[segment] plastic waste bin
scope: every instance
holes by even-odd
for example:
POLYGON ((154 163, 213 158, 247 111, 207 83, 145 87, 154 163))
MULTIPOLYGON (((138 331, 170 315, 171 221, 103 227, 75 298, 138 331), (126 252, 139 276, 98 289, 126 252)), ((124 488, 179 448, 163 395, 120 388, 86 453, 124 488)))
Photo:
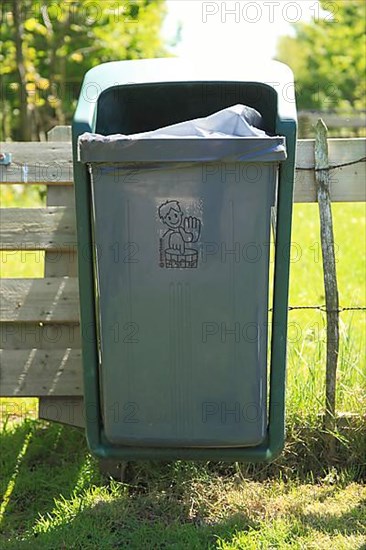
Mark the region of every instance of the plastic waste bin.
POLYGON ((284 90, 292 79, 289 69, 274 62, 268 73, 255 76, 248 67, 234 70, 186 65, 182 60, 168 60, 108 63, 91 70, 85 77, 73 126, 74 163, 79 253, 79 271, 86 424, 89 447, 97 456, 121 458, 199 458, 251 460, 269 460, 282 449, 284 438, 284 396, 289 250, 296 127, 296 115, 293 102, 285 101, 284 90), (194 136, 132 139, 125 136, 208 115, 239 102, 261 113, 263 135, 201 138, 194 136), (277 224, 270 362, 267 357, 269 317, 269 254, 271 210, 276 209, 277 224))

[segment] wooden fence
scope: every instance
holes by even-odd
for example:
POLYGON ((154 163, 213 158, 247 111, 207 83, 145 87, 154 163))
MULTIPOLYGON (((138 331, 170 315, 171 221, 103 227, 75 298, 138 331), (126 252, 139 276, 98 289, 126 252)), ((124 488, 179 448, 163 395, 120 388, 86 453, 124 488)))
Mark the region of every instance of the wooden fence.
MULTIPOLYGON (((0 180, 0 184, 41 184, 47 186, 47 205, 42 208, 1 208, 0 248, 7 256, 17 251, 32 251, 40 261, 45 258, 44 279, 2 279, 1 286, 0 319, 0 396, 15 397, 40 397, 39 417, 80 426, 84 425, 82 402, 83 392, 77 274, 75 217, 70 127, 56 127, 48 134, 48 142, 26 143, 5 142, 0 144, 0 180), (11 163, 7 165, 1 164, 9 158, 11 154, 11 163)), ((329 139, 330 195, 333 202, 354 202, 366 200, 365 172, 366 139, 329 139)), ((317 193, 314 160, 314 140, 299 140, 297 150, 297 165, 294 202, 317 202, 317 193)))

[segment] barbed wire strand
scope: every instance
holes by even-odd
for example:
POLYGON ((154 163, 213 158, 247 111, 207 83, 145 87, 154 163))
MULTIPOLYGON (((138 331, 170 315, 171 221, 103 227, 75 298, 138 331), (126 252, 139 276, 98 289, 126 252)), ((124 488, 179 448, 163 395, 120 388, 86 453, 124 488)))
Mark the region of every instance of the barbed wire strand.
POLYGON ((313 171, 317 172, 322 171, 328 171, 353 165, 366 162, 366 157, 363 157, 357 160, 344 163, 330 166, 325 168, 316 168, 315 166, 311 167, 304 167, 296 166, 296 170, 303 171, 313 171))
MULTIPOLYGON (((288 309, 289 311, 300 310, 316 310, 327 313, 333 313, 337 312, 340 313, 350 311, 366 311, 366 306, 339 307, 338 309, 334 310, 327 310, 325 305, 319 305, 315 306, 289 306, 288 309)), ((273 308, 271 308, 267 311, 272 312, 273 308)))
MULTIPOLYGON (((330 166, 326 168, 317 168, 314 166, 310 167, 306 167, 296 166, 296 170, 301 171, 313 171, 317 172, 323 170, 328 171, 366 162, 366 157, 363 157, 357 160, 330 166)), ((42 164, 40 163, 36 164, 20 163, 16 162, 12 162, 7 166, 13 166, 21 168, 25 166, 29 168, 42 168, 54 165, 72 168, 70 162, 66 161, 61 162, 56 160, 54 163, 46 164, 42 164)))

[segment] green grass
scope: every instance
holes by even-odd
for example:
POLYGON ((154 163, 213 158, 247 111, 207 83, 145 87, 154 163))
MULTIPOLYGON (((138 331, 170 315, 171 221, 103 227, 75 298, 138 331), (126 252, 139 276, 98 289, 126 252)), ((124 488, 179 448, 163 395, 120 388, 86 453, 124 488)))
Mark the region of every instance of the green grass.
MULTIPOLYGON (((316 414, 322 412, 324 405, 325 354, 326 348, 326 314, 319 311, 296 311, 290 311, 289 318, 288 406, 289 413, 310 411, 316 414)), ((338 203, 333 205, 339 299, 341 307, 366 307, 366 286, 365 282, 366 266, 366 215, 365 204, 338 203)), ((312 305, 324 305, 325 303, 319 232, 319 218, 317 204, 295 205, 292 241, 295 245, 291 264, 290 297, 289 301, 291 306, 312 305)), ((337 407, 338 411, 364 413, 366 409, 366 320, 366 311, 353 311, 340 313, 340 353, 339 358, 337 407)))
MULTIPOLYGON (((43 277, 44 269, 44 251, 35 251, 0 251, 0 273, 1 277, 38 278, 43 277)), ((26 187, 23 185, 0 185, 0 204, 1 208, 10 207, 14 208, 18 207, 27 208, 45 206, 45 195, 46 191, 44 186, 37 186, 31 185, 26 187)))
POLYGON ((83 434, 75 429, 29 421, 1 432, 1 467, 0 488, 6 496, 0 509, 0 547, 10 549, 112 549, 116 548, 179 549, 271 549, 275 548, 318 549, 362 549, 366 543, 366 486, 353 481, 353 472, 330 470, 315 481, 310 475, 301 479, 295 472, 291 477, 263 475, 263 480, 256 480, 237 464, 178 462, 164 463, 132 463, 127 467, 125 483, 102 478, 94 461, 87 452, 83 434))
MULTIPOLYGON (((317 311, 291 311, 289 319, 289 340, 287 406, 288 441, 284 454, 272 465, 251 465, 183 462, 159 463, 128 463, 124 484, 102 477, 95 461, 88 453, 83 433, 75 429, 36 421, 37 399, 1 399, 0 454, 0 549, 112 549, 116 548, 253 550, 262 549, 366 549, 366 499, 365 474, 366 438, 364 421, 358 415, 351 428, 346 427, 338 432, 336 461, 331 464, 327 455, 319 414, 324 409, 325 347, 325 315, 317 311)), ((365 204, 334 204, 333 208, 337 254, 337 266, 341 306, 366 306, 365 272, 365 204)), ((291 306, 324 304, 317 205, 295 205, 293 231, 294 254, 292 263, 290 301, 291 306)), ((366 312, 341 313, 341 343, 338 376, 337 411, 364 414, 366 409, 365 349, 366 329, 366 312)), ((43 258, 18 253, 2 257, 1 276, 6 277, 43 277, 43 258)), ((36 206, 44 202, 35 188, 25 195, 19 187, 16 196, 0 185, 2 206, 36 206)))

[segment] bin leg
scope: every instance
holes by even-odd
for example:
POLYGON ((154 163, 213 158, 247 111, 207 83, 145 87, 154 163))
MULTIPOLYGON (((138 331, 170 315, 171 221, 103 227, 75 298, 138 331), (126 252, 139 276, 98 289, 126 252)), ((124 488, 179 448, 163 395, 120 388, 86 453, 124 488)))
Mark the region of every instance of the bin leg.
POLYGON ((125 479, 125 475, 128 462, 126 461, 119 461, 111 459, 99 459, 99 468, 102 475, 109 478, 113 478, 114 480, 123 482, 125 479))

